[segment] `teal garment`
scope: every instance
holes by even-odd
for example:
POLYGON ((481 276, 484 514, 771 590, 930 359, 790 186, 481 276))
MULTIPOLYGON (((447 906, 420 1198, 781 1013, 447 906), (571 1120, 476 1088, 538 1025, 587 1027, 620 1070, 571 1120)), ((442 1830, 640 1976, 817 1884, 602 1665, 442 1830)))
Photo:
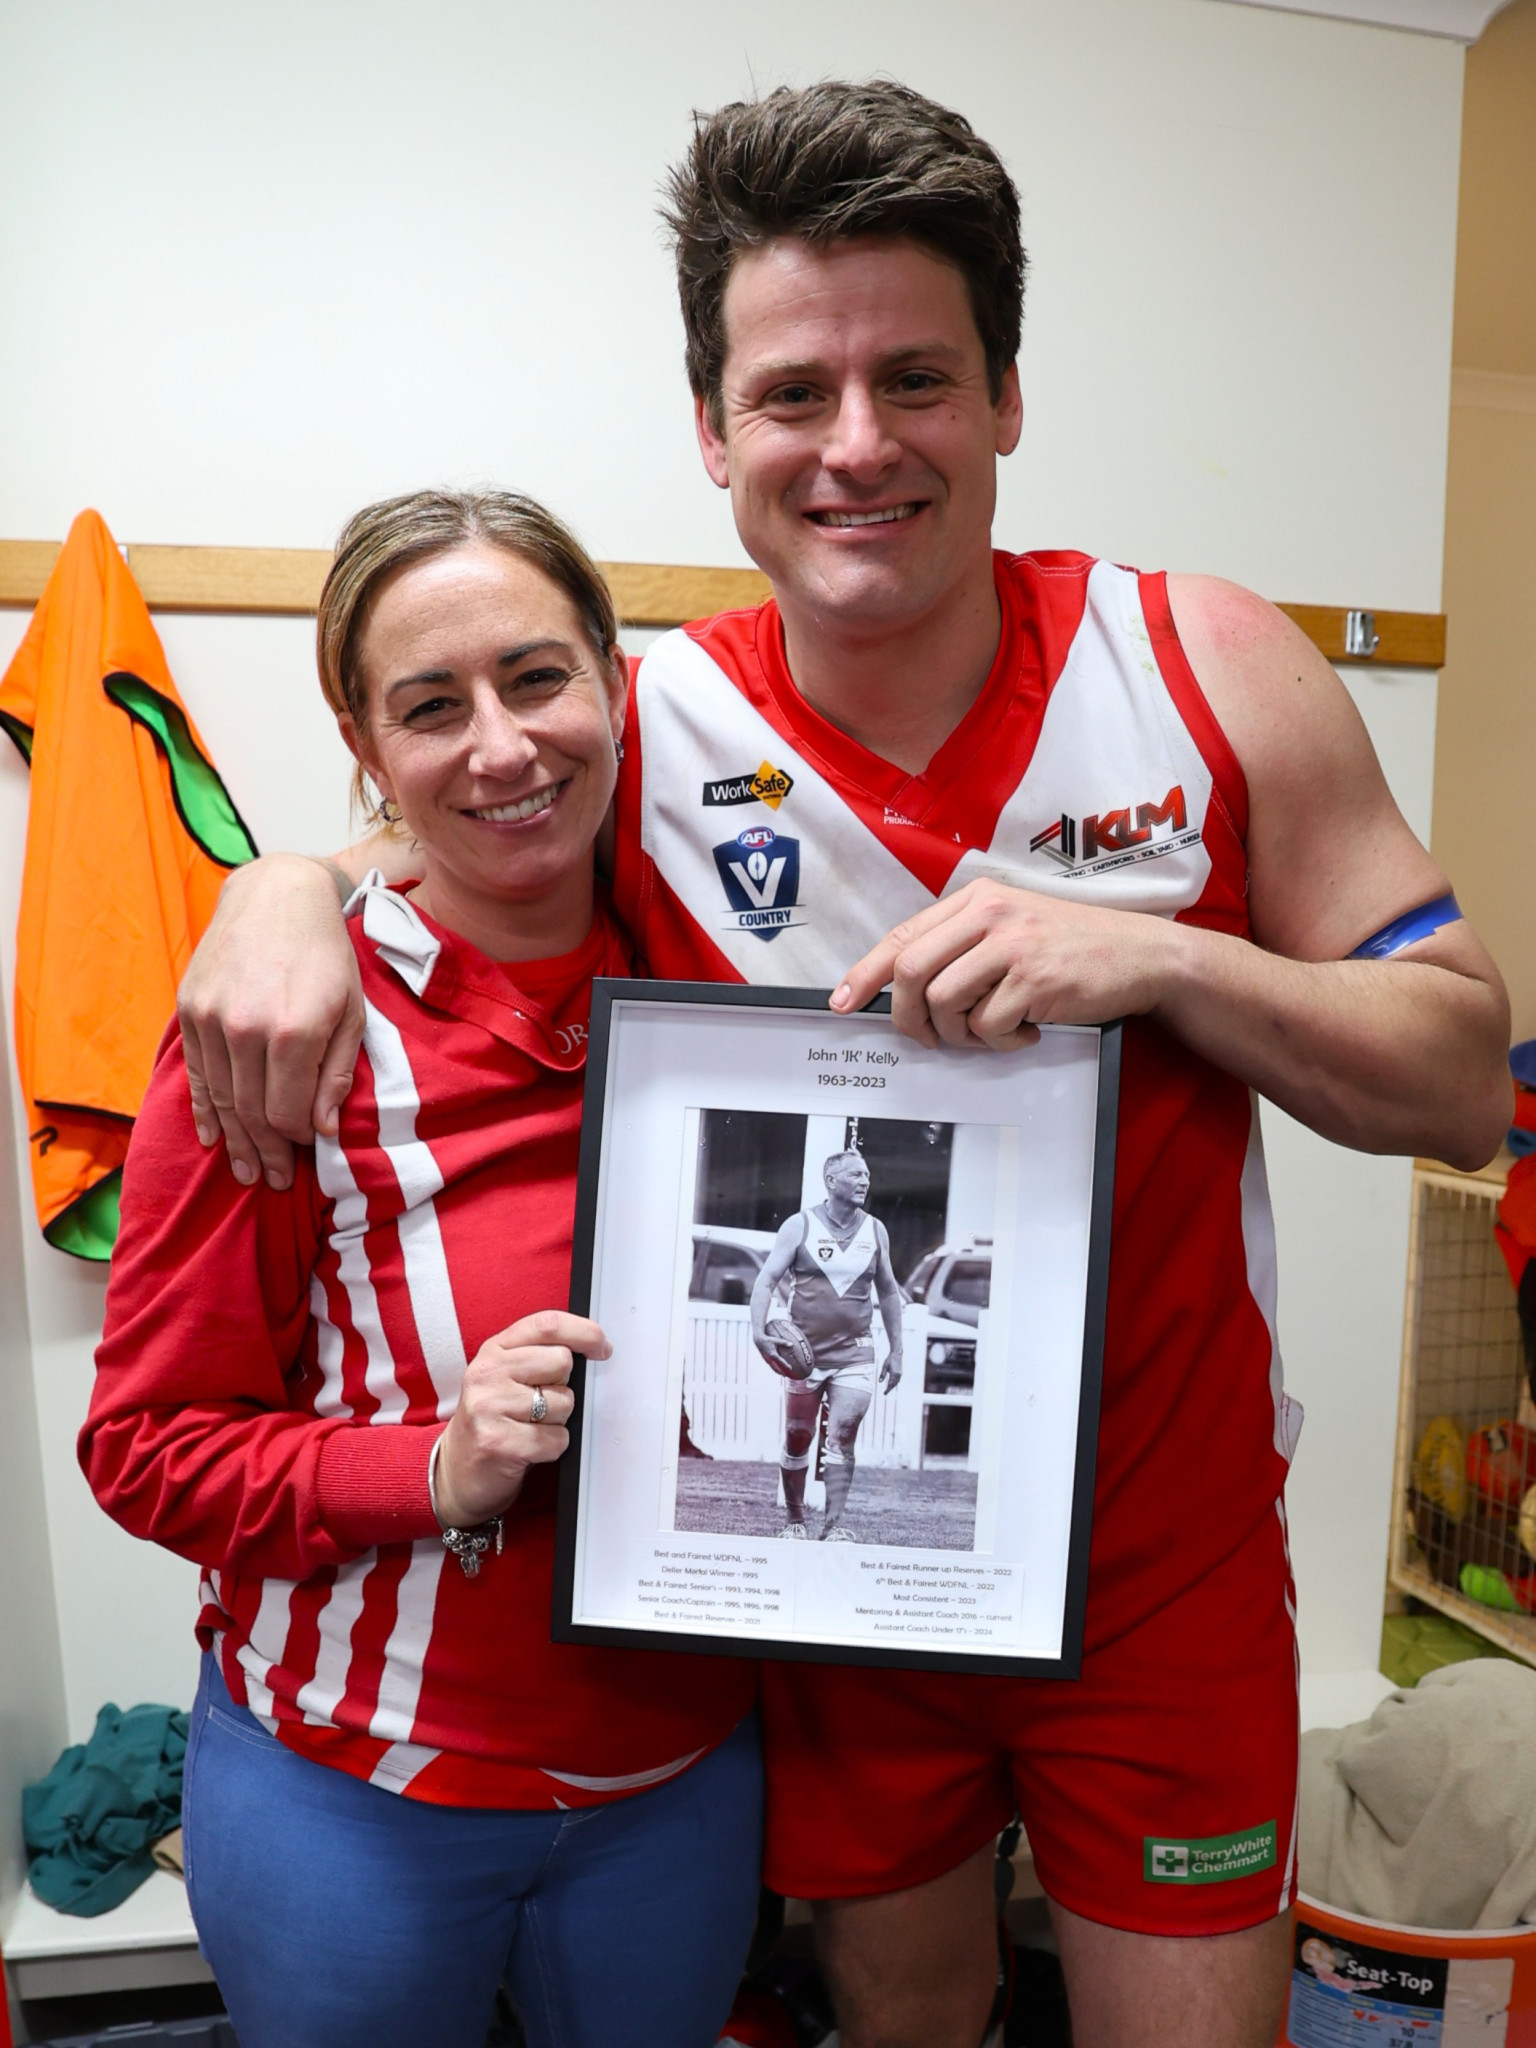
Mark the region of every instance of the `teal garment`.
POLYGON ((152 1844, 180 1824, 182 1775, 188 1732, 188 1714, 161 1705, 141 1705, 124 1712, 111 1702, 101 1709, 90 1741, 65 1750, 44 1780, 23 1789, 22 1814, 32 1887, 39 1898, 59 1911, 89 1917, 108 1912, 123 1902, 153 1870, 152 1844))

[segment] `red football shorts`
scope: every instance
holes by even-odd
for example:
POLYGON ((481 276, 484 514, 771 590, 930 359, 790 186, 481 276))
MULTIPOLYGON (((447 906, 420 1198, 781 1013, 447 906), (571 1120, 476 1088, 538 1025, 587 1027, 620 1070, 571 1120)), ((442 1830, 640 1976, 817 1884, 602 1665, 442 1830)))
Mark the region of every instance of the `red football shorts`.
POLYGON ((766 1880, 782 1894, 810 1899, 872 1896, 921 1884, 961 1864, 1020 1812, 1046 1894, 1078 1915, 1137 1933, 1199 1935, 1239 1930, 1280 1914, 1294 1898, 1298 1738, 1298 1697, 1293 1590, 1279 1505, 1255 1533, 1204 1579, 1123 1635, 1086 1655, 1079 1681, 968 1677, 870 1667, 771 1663, 762 1668, 768 1786, 766 1880))

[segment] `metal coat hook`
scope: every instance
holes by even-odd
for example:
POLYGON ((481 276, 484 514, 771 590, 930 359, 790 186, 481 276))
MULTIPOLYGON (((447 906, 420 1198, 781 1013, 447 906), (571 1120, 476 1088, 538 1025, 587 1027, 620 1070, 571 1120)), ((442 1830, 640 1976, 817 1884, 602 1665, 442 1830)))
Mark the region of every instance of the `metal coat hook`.
POLYGON ((1344 649, 1347 658, 1368 659, 1374 656, 1380 643, 1374 611, 1349 609, 1345 617, 1344 649))

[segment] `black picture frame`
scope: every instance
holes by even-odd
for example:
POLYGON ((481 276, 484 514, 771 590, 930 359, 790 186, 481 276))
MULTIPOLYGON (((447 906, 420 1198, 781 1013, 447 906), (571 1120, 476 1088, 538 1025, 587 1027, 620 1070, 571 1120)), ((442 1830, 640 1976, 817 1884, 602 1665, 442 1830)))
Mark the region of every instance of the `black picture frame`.
MULTIPOLYGON (((588 1366, 578 1355, 570 1383, 575 1397, 568 1452, 559 1464, 552 1639, 562 1642, 690 1653, 1072 1680, 1081 1670, 1105 1338, 1123 1027, 1116 1019, 1097 1028, 1097 1069, 1082 1336, 1059 1656, 1023 1655, 965 1647, 938 1649, 875 1643, 853 1644, 696 1632, 575 1619, 576 1575, 584 1503, 582 1481, 588 1366)), ((616 1011, 623 1005, 674 1005, 726 1010, 814 1013, 829 1021, 828 990, 758 985, 598 978, 593 987, 576 1200, 570 1307, 575 1314, 590 1314, 605 1144, 613 1113, 609 1079, 616 1011)), ((860 1015, 889 1016, 892 999, 883 993, 860 1015)), ((965 1051, 954 1057, 977 1062, 989 1056, 965 1051)))

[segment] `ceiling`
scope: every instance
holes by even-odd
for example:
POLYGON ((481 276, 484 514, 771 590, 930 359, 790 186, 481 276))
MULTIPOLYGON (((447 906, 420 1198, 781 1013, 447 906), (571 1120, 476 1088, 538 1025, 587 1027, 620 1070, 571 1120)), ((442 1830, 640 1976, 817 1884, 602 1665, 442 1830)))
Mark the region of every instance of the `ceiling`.
POLYGON ((1476 42, 1489 22, 1510 0, 1234 0, 1238 4, 1268 7, 1449 37, 1467 43, 1476 42))

